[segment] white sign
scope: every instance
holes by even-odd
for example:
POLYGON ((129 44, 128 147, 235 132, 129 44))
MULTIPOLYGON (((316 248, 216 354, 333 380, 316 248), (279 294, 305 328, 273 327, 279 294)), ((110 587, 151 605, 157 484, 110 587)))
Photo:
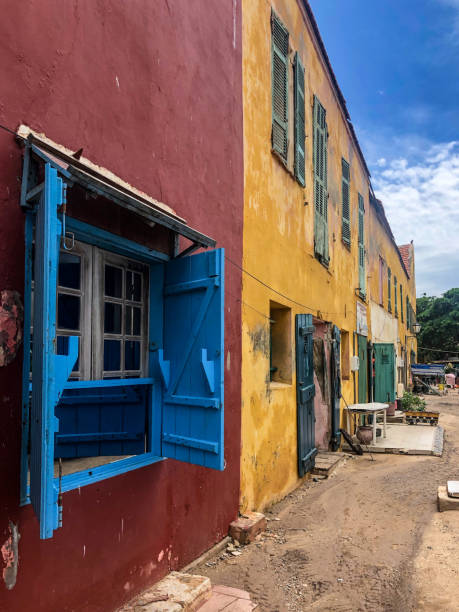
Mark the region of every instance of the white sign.
POLYGON ((357 333, 363 336, 368 336, 367 312, 367 307, 357 301, 356 305, 357 309, 356 308, 357 329, 357 333))

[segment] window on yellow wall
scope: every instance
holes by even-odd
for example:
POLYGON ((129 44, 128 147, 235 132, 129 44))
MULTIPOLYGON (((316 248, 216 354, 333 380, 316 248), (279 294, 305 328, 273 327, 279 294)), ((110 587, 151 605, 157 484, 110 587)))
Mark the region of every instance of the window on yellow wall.
POLYGON ((392 297, 391 292, 392 294, 391 283, 391 270, 392 269, 388 268, 387 280, 388 284, 388 311, 392 313, 392 297))
POLYGON ((383 305, 383 299, 384 277, 384 261, 380 255, 379 260, 379 302, 382 307, 383 305))
POLYGON ((399 318, 398 317, 398 304, 397 285, 397 278, 398 277, 394 276, 394 309, 395 317, 399 318))
POLYGON ((288 83, 289 61, 288 57, 289 49, 289 34, 287 30, 276 14, 272 11, 271 18, 271 31, 272 35, 271 39, 272 85, 272 128, 271 133, 272 151, 278 155, 286 165, 288 160, 289 134, 288 109, 289 87, 288 83))
POLYGON ((350 363, 349 340, 349 332, 341 329, 341 377, 346 380, 350 378, 350 363))
POLYGON ((292 380, 292 358, 291 309, 281 304, 270 301, 270 380, 273 382, 291 384, 292 380))

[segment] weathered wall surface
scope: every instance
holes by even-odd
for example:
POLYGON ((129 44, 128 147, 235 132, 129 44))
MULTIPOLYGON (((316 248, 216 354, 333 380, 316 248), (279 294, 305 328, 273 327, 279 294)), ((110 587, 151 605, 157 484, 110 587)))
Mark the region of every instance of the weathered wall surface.
MULTIPOLYGON (((22 122, 74 150, 84 147, 84 155, 157 199, 168 203, 195 228, 214 237, 235 263, 241 263, 243 182, 242 145, 241 0, 178 2, 117 1, 73 2, 23 0, 3 7, 0 34, 1 81, 0 88, 0 123, 14 129, 22 122)), ((63 526, 50 541, 39 541, 37 521, 30 506, 18 508, 21 429, 21 375, 22 351, 8 366, 0 368, 0 544, 11 544, 10 520, 19 530, 19 563, 16 585, 10 590, 0 584, 0 609, 13 612, 31 609, 48 612, 70 610, 107 611, 174 568, 184 565, 226 534, 229 522, 234 519, 238 507, 240 439, 240 271, 228 263, 226 281, 225 411, 226 415, 225 447, 226 471, 219 473, 169 460, 64 494, 63 526)), ((19 205, 21 154, 12 136, 0 129, 0 289, 23 291, 24 221, 19 205)))
POLYGON ((414 249, 412 249, 412 257, 410 269, 407 274, 398 251, 385 226, 385 218, 379 202, 369 205, 369 224, 371 239, 367 247, 367 253, 369 280, 369 292, 372 339, 373 343, 382 342, 389 342, 394 344, 398 358, 403 359, 408 371, 411 360, 410 353, 417 350, 416 340, 413 336, 413 332, 407 328, 406 299, 407 296, 414 310, 416 306, 416 291, 414 261, 414 249), (391 312, 388 308, 388 267, 391 271, 391 312), (380 287, 380 257, 384 262, 382 272, 382 302, 380 287), (397 278, 397 309, 395 305, 394 278, 397 278), (403 298, 401 303, 400 296, 401 285, 403 298))
MULTIPOLYGON (((368 201, 368 178, 351 139, 349 130, 330 81, 296 0, 275 0, 272 6, 290 33, 289 79, 291 83, 293 52, 298 51, 305 67, 306 89, 306 189, 302 188, 271 152, 271 5, 261 0, 243 0, 244 160, 245 178, 244 239, 244 268, 271 287, 282 293, 284 298, 247 275, 243 276, 243 336, 241 503, 243 509, 260 509, 282 497, 299 483, 297 472, 296 382, 293 359, 291 384, 269 383, 269 300, 280 302, 291 309, 291 348, 294 352, 294 314, 311 312, 319 319, 332 322, 352 335, 355 329, 356 289, 359 285, 357 264, 358 192, 368 201), (314 256, 314 222, 312 156, 312 106, 315 93, 327 111, 328 132, 329 238, 330 264, 327 270, 314 256), (346 249, 341 240, 341 156, 349 161, 351 168, 351 249, 346 249)), ((349 403, 352 399, 352 379, 343 381, 343 393, 349 403)))

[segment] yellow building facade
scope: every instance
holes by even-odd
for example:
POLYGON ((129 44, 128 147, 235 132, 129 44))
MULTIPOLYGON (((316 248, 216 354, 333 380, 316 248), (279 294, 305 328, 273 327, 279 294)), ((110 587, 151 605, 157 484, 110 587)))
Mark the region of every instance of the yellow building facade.
MULTIPOLYGON (((371 342, 371 300, 376 290, 373 267, 376 254, 369 247, 376 222, 369 172, 357 141, 343 97, 333 73, 308 3, 301 0, 243 0, 243 75, 245 195, 243 269, 241 510, 262 510, 294 489, 311 466, 311 453, 303 455, 305 441, 316 449, 335 450, 339 447, 339 428, 343 420, 340 393, 349 404, 358 401, 357 332, 371 342)), ((384 260, 392 265, 401 280, 403 263, 389 235, 380 241, 384 260)), ((409 293, 409 278, 403 279, 405 295, 409 293)), ((371 360, 368 356, 368 366, 365 376, 370 378, 371 360)), ((388 231, 382 224, 381 235, 388 231)), ((372 387, 367 385, 368 398, 372 387)))

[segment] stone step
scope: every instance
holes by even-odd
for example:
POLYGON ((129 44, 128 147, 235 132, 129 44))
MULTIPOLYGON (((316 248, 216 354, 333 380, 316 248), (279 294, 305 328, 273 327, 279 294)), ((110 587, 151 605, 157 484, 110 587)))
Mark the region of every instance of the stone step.
POLYGON ((212 588, 212 595, 210 599, 199 608, 199 612, 219 612, 224 610, 226 612, 251 612, 257 608, 257 604, 251 601, 250 594, 247 592, 236 588, 217 585, 212 588))
POLYGON ((312 474, 317 475, 322 475, 328 477, 338 466, 345 458, 345 454, 338 452, 333 452, 319 451, 315 458, 315 466, 312 471, 312 474))
POLYGON ((149 589, 145 591, 120 609, 119 612, 195 612, 203 606, 212 596, 211 582, 208 577, 177 572, 170 572, 166 577, 149 589))

